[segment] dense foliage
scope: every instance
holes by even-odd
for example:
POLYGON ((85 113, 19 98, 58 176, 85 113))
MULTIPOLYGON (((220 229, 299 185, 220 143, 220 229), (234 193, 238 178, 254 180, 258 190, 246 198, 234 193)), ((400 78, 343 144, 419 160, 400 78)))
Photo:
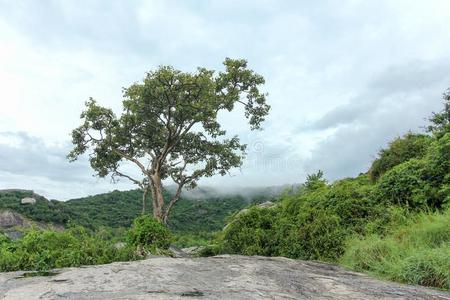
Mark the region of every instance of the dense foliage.
MULTIPOLYGON (((123 113, 117 117, 112 110, 101 106, 92 98, 86 102, 86 108, 81 114, 81 125, 72 131, 72 141, 74 147, 68 156, 71 161, 86 153, 89 155, 89 162, 96 175, 104 177, 110 174, 113 180, 119 177, 130 181, 146 193, 152 194, 153 217, 167 224, 171 210, 177 204, 183 187, 194 188, 201 177, 210 177, 217 174, 226 175, 230 169, 242 166, 246 147, 237 136, 227 138, 227 132, 221 125, 219 115, 237 110, 247 119, 251 130, 261 129, 261 125, 269 111, 270 107, 266 102, 266 94, 260 90, 265 81, 262 76, 249 69, 246 60, 225 58, 223 71, 209 70, 200 66, 195 72, 183 72, 170 66, 161 66, 147 73, 143 81, 124 88, 123 113), (171 180, 178 190, 168 198, 163 192, 162 180, 171 180), (134 167, 140 172, 132 174, 123 168, 123 164, 134 167)), ((142 211, 146 210, 144 195, 142 211)))
POLYGON ((101 232, 91 232, 80 226, 71 226, 68 230, 61 232, 50 230, 29 229, 23 237, 14 241, 9 240, 0 234, 0 271, 31 270, 46 270, 56 268, 109 263, 115 261, 125 261, 139 259, 140 257, 132 246, 126 246, 119 249, 115 247, 112 241, 104 239, 101 232))
MULTIPOLYGON (((62 225, 66 225, 69 221, 93 230, 103 227, 116 228, 128 228, 134 219, 141 214, 141 203, 142 191, 136 190, 118 191, 75 199, 64 202, 53 200, 49 201, 43 197, 34 194, 30 191, 18 191, 0 192, 0 209, 11 209, 35 221, 62 225), (35 205, 20 205, 20 199, 31 196, 35 197, 37 201, 35 205)), ((210 195, 209 192, 197 198, 192 197, 183 199, 174 209, 172 213, 173 216, 168 225, 174 232, 185 234, 207 233, 222 229, 230 215, 244 208, 250 203, 260 203, 276 197, 276 193, 271 194, 269 189, 256 190, 251 196, 247 197, 231 193, 224 196, 210 195)))
POLYGON ((311 177, 299 193, 284 197, 279 205, 267 208, 255 206, 235 216, 224 230, 222 239, 224 252, 278 256, 306 259, 317 259, 331 261, 336 260, 345 250, 345 238, 355 233, 363 233, 367 224, 377 218, 389 218, 388 213, 370 197, 373 188, 366 174, 354 179, 345 179, 328 185, 321 177, 311 177))
POLYGON ((204 254, 215 254, 221 252, 251 255, 284 256, 294 258, 311 259, 343 263, 357 270, 370 272, 378 276, 404 282, 446 288, 450 288, 450 247, 450 132, 429 136, 410 133, 390 143, 388 148, 381 151, 367 174, 362 174, 355 178, 346 178, 330 184, 323 179, 321 171, 308 177, 303 189, 292 195, 284 196, 277 205, 270 207, 254 206, 235 215, 218 237, 214 246, 204 251, 204 254))
POLYGON ((369 172, 372 180, 376 180, 388 170, 401 163, 411 159, 423 157, 429 144, 431 141, 431 137, 421 134, 408 133, 403 137, 395 139, 390 143, 388 148, 380 150, 379 157, 373 163, 369 172))
POLYGON ((168 228, 159 221, 153 218, 148 215, 142 215, 134 220, 133 224, 127 235, 127 242, 134 247, 144 251, 156 252, 159 250, 167 250, 171 243, 172 239, 172 235, 168 228))
POLYGON ((35 194, 31 191, 22 191, 19 190, 15 191, 10 191, 4 192, 0 191, 0 210, 5 209, 10 209, 30 218, 31 219, 38 222, 42 222, 58 224, 67 224, 72 216, 72 210, 63 202, 52 200, 50 201, 43 197, 35 194), (21 199, 27 197, 34 197, 36 200, 36 204, 32 205, 21 205, 21 199))
POLYGON ((450 87, 443 95, 444 108, 439 112, 433 112, 432 116, 429 119, 430 123, 428 127, 427 126, 427 131, 433 133, 433 135, 439 138, 446 134, 446 133, 450 132, 450 87))

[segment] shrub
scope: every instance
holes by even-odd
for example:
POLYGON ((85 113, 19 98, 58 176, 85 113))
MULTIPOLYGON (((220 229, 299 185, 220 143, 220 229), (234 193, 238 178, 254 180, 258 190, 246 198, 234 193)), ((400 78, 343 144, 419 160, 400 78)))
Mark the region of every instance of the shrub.
POLYGON ((127 235, 127 241, 129 245, 136 247, 143 250, 153 252, 151 253, 157 252, 160 250, 167 250, 169 247, 172 240, 172 235, 170 231, 161 223, 155 219, 148 215, 142 215, 134 220, 133 224, 127 235))
POLYGON ((375 234, 383 236, 390 232, 392 229, 409 223, 413 215, 413 212, 404 207, 400 206, 378 206, 383 210, 379 211, 377 216, 368 222, 365 226, 363 233, 365 235, 375 234))
POLYGON ((0 247, 3 244, 5 244, 9 242, 11 240, 8 237, 1 232, 0 233, 0 247))
POLYGON ((306 210, 302 212, 303 217, 298 217, 296 221, 286 219, 281 221, 277 228, 277 236, 279 241, 277 245, 277 255, 287 256, 291 258, 310 259, 333 261, 337 259, 344 251, 344 244, 345 238, 348 233, 346 229, 342 225, 339 217, 331 212, 323 210, 310 211, 306 210), (292 226, 292 221, 297 222, 292 226))
POLYGON ((208 257, 218 255, 223 252, 222 245, 220 244, 211 244, 213 245, 208 245, 203 248, 200 249, 196 256, 201 257, 208 257))
POLYGON ((431 140, 431 139, 428 135, 408 133, 404 136, 396 139, 389 143, 389 147, 386 149, 379 150, 378 158, 373 162, 369 172, 370 177, 374 182, 389 170, 396 166, 413 158, 419 159, 423 157, 431 140))
POLYGON ((237 214, 227 226, 224 231, 223 235, 224 251, 231 253, 237 253, 245 255, 263 255, 270 256, 274 254, 274 240, 275 236, 274 227, 278 210, 277 208, 262 208, 257 206, 253 206, 248 209, 237 214))
POLYGON ((443 110, 437 113, 433 112, 432 116, 429 119, 430 123, 427 129, 428 132, 432 132, 438 139, 447 133, 450 133, 450 88, 443 94, 444 106, 443 110))
POLYGON ((111 241, 103 240, 94 234, 81 227, 77 226, 62 232, 47 230, 29 229, 21 239, 0 244, 0 271, 31 270, 45 270, 56 268, 109 263, 114 261, 131 260, 139 258, 131 248, 116 249, 111 241))
POLYGON ((373 187, 371 184, 367 175, 362 175, 355 179, 351 178, 337 181, 330 186, 326 194, 326 200, 324 200, 324 206, 329 210, 340 217, 341 225, 358 233, 362 233, 366 224, 370 221, 382 214, 385 209, 373 201, 370 197, 373 187))
POLYGON ((438 140, 434 141, 429 148, 426 157, 426 162, 427 166, 425 174, 427 176, 426 179, 431 182, 434 186, 438 186, 450 182, 450 133, 447 133, 438 140))
POLYGON ((387 172, 380 178, 374 191, 373 197, 376 202, 391 205, 391 204, 402 205, 413 208, 426 208, 430 203, 429 202, 430 197, 433 193, 433 188, 424 178, 425 161, 416 159, 412 159, 395 167, 387 172))
POLYGON ((447 134, 438 140, 433 141, 430 145, 424 158, 420 159, 412 159, 406 162, 400 164, 388 171, 379 179, 373 194, 373 199, 379 203, 402 205, 416 209, 422 209, 426 208, 439 209, 447 205, 449 199, 450 165, 450 134, 447 134))

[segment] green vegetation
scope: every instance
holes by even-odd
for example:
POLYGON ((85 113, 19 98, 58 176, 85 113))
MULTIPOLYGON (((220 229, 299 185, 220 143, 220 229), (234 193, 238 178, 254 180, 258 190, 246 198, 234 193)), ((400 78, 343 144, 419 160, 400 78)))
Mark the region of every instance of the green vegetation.
POLYGON ((421 213, 410 220, 405 225, 392 228, 388 235, 382 236, 375 234, 369 235, 363 238, 353 238, 348 243, 346 252, 340 261, 345 265, 358 271, 368 272, 386 279, 412 284, 417 284, 442 288, 450 290, 450 208, 444 212, 427 214, 421 213))
POLYGON ((35 194, 31 191, 12 191, 4 192, 0 191, 0 210, 5 209, 11 209, 35 221, 56 224, 67 224, 70 219, 72 214, 67 206, 64 202, 53 200, 50 201, 43 197, 35 194), (34 197, 36 200, 36 204, 32 205, 21 205, 20 202, 23 197, 34 197))
POLYGON ((143 81, 124 88, 123 113, 117 117, 111 109, 100 107, 92 97, 86 103, 86 108, 81 114, 82 124, 72 131, 73 149, 67 157, 72 161, 85 153, 89 154, 90 165, 99 177, 111 176, 112 180, 122 178, 130 181, 143 191, 142 204, 142 213, 146 212, 146 193, 151 195, 154 218, 167 224, 172 210, 179 200, 182 189, 195 187, 200 178, 213 176, 217 174, 224 176, 233 168, 240 167, 245 156, 246 145, 241 143, 239 137, 226 138, 227 131, 222 128, 218 116, 228 112, 238 110, 248 121, 251 130, 261 129, 261 125, 270 110, 270 106, 266 102, 266 93, 259 91, 265 81, 263 77, 247 67, 247 60, 226 58, 223 64, 225 69, 219 72, 200 67, 194 72, 183 72, 170 66, 161 66, 147 73, 143 81), (162 180, 172 180, 177 187, 175 194, 169 195, 163 191, 162 180), (139 172, 137 176, 126 172, 120 167, 125 164, 135 167, 139 172))
POLYGON ((223 252, 250 255, 284 256, 294 258, 319 260, 340 263, 359 271, 364 271, 380 277, 402 282, 426 285, 446 289, 450 289, 450 134, 448 125, 441 122, 432 136, 410 133, 391 142, 388 148, 381 151, 368 172, 357 177, 342 179, 330 184, 324 180, 322 171, 309 176, 302 189, 291 195, 284 195, 276 205, 271 207, 254 206, 235 215, 222 232, 218 234, 214 244, 204 251, 202 255, 211 255, 223 252))
POLYGON ((128 244, 133 246, 143 251, 148 251, 152 253, 156 253, 160 250, 167 250, 171 243, 172 239, 172 235, 168 228, 162 224, 162 223, 147 215, 142 215, 134 220, 133 224, 127 235, 127 240, 128 244))
POLYGON ((364 233, 369 222, 381 218, 390 219, 389 214, 380 204, 376 204, 370 196, 373 188, 367 175, 363 175, 355 179, 345 179, 328 185, 320 176, 311 176, 305 184, 305 188, 293 195, 284 196, 277 206, 266 208, 255 206, 235 216, 225 229, 221 237, 224 252, 239 253, 250 255, 286 256, 291 258, 314 259, 329 261, 335 261, 345 251, 345 239, 356 233, 364 233))
POLYGON ((109 263, 115 261, 123 261, 139 259, 141 257, 135 253, 135 249, 129 245, 119 249, 115 247, 112 241, 103 239, 101 232, 91 232, 80 226, 71 226, 68 230, 61 232, 47 230, 29 229, 23 237, 17 240, 12 241, 0 235, 0 271, 33 270, 47 270, 55 268, 109 263))
POLYGON ((367 173, 329 183, 324 179, 322 171, 309 175, 305 183, 297 191, 283 194, 273 205, 263 206, 257 205, 273 196, 257 194, 248 199, 236 195, 195 199, 183 199, 175 208, 167 229, 161 222, 146 215, 139 216, 142 191, 114 192, 64 202, 50 201, 38 196, 36 205, 20 205, 20 197, 30 196, 30 192, 14 192, 0 193, 0 208, 13 209, 36 221, 51 222, 68 226, 65 232, 29 230, 23 238, 13 241, 0 234, 0 270, 34 269, 41 270, 57 267, 104 263, 119 260, 138 259, 148 252, 165 254, 171 243, 181 246, 207 245, 200 255, 211 255, 222 253, 274 256, 333 262, 386 279, 450 290, 450 117, 449 95, 445 93, 446 108, 431 118, 430 135, 409 133, 396 139, 380 152, 367 173), (124 248, 114 248, 114 241, 127 241, 124 248), (124 228, 130 226, 134 218, 133 226, 126 232, 124 228))
POLYGON ((134 220, 130 230, 121 234, 111 236, 111 232, 103 228, 95 231, 90 230, 78 225, 69 224, 68 228, 64 231, 46 230, 35 228, 28 228, 23 237, 16 240, 11 240, 0 232, 0 271, 32 270, 37 271, 43 271, 55 268, 103 264, 118 261, 125 261, 143 259, 148 253, 159 254, 169 254, 168 249, 173 238, 168 228, 148 215, 142 215, 134 220))
MULTIPOLYGON (((71 200, 65 202, 53 200, 50 201, 41 196, 33 195, 31 191, 0 192, 0 209, 10 209, 22 214, 32 220, 40 222, 51 223, 64 226, 71 222, 93 230, 103 227, 111 228, 115 231, 131 226, 133 220, 141 214, 141 205, 142 191, 136 190, 128 191, 115 191, 108 193, 71 200), (35 197, 37 201, 35 205, 20 205, 20 199, 31 196, 35 197)), ((168 225, 170 229, 179 234, 201 234, 221 230, 224 226, 228 217, 252 203, 260 203, 271 199, 277 195, 276 193, 270 194, 270 189, 262 189, 257 191, 250 197, 246 198, 237 194, 231 194, 224 196, 211 195, 207 193, 200 198, 182 198, 174 209, 168 225)))
POLYGON ((380 150, 379 154, 379 158, 374 161, 369 172, 371 179, 375 181, 388 170, 399 164, 414 158, 418 158, 423 157, 432 139, 428 135, 408 133, 404 137, 396 139, 390 143, 388 148, 380 150))

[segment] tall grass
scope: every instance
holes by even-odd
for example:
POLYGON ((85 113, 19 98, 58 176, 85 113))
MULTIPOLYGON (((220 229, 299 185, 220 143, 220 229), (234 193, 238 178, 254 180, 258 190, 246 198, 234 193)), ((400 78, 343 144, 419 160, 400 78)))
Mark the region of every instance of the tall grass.
POLYGON ((408 224, 392 229, 389 234, 383 237, 373 234, 363 239, 354 238, 349 241, 345 253, 341 259, 341 263, 357 271, 368 272, 378 277, 410 284, 417 284, 445 289, 450 289, 450 208, 442 213, 422 213, 411 219, 408 224))

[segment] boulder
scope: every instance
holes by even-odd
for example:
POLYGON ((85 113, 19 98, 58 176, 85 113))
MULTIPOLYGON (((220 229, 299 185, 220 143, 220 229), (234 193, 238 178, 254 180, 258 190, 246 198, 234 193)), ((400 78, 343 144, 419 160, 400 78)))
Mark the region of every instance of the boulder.
POLYGON ((265 201, 267 202, 264 202, 258 205, 259 207, 266 208, 271 207, 275 205, 274 203, 270 201, 265 201))
POLYGON ((24 205, 32 205, 36 204, 36 199, 32 197, 26 197, 21 199, 21 204, 24 205))
POLYGON ((115 248, 117 249, 121 249, 125 247, 127 245, 123 242, 116 242, 114 245, 115 248))
POLYGON ((22 227, 28 225, 30 222, 27 220, 21 215, 20 214, 13 211, 7 210, 3 210, 5 211, 0 211, 0 229, 8 229, 14 227, 22 227))
POLYGON ((202 251, 205 249, 205 246, 195 246, 191 247, 183 248, 181 250, 189 256, 196 256, 202 251))

